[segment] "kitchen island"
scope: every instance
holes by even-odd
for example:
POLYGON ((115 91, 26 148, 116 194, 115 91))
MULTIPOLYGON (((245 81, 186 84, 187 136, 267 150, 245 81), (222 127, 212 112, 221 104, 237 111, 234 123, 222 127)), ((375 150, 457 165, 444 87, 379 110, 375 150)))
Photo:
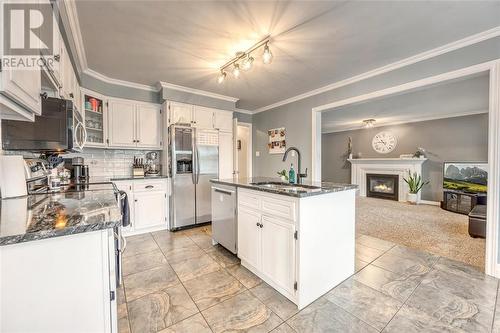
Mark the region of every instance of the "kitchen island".
MULTIPOLYGON (((240 180, 212 180, 213 188, 220 185, 235 187, 237 194, 237 253, 243 265, 297 305, 300 310, 333 288, 354 273, 355 267, 355 201, 356 185, 325 183, 307 183, 300 185, 287 184, 275 179, 265 178, 253 178, 240 180)), ((216 195, 212 200, 220 200, 216 195)))
POLYGON ((85 191, 38 194, 23 197, 0 200, 0 332, 117 332, 115 245, 114 228, 121 224, 121 211, 115 195, 114 187, 110 184, 102 184, 85 191))

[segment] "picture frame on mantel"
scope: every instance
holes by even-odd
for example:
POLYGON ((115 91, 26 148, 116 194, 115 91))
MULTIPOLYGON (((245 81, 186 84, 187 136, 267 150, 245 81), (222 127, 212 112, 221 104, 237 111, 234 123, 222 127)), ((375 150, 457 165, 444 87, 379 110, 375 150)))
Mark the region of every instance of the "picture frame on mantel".
POLYGON ((280 128, 268 129, 268 149, 270 154, 283 154, 286 150, 286 129, 283 127, 280 128))

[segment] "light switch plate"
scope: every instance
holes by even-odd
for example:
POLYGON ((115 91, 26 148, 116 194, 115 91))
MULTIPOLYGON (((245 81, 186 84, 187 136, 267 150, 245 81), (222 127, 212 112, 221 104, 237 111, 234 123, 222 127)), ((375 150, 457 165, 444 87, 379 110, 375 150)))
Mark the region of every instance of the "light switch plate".
POLYGON ((256 151, 255 153, 256 157, 259 157, 260 155, 260 151, 256 151))

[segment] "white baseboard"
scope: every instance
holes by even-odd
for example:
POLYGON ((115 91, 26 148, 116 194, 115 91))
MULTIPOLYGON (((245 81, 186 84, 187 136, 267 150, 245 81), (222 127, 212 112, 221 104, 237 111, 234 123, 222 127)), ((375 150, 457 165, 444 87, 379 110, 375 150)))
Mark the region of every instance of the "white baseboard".
POLYGON ((421 200, 420 199, 419 204, 433 205, 436 206, 440 206, 441 203, 438 201, 421 200))

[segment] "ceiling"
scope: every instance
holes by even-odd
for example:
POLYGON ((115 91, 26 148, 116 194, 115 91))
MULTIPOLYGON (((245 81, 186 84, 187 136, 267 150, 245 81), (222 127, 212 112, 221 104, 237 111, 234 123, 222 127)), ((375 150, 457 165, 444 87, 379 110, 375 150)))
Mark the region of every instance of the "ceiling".
POLYGON ((439 2, 405 1, 376 2, 362 1, 144 1, 87 1, 76 1, 84 47, 89 68, 112 78, 149 85, 161 81, 239 98, 238 108, 253 110, 370 70, 500 25, 500 1, 484 2, 445 1, 439 2), (270 66, 260 62, 238 80, 229 78, 222 86, 216 82, 217 69, 237 52, 244 49, 268 34, 272 36, 270 46, 275 58, 270 66))
POLYGON ((383 98, 363 103, 340 108, 322 113, 322 133, 333 132, 364 128, 362 121, 366 119, 376 119, 375 126, 379 126, 441 118, 453 117, 488 112, 489 102, 489 78, 487 74, 480 75, 426 87, 422 89, 398 95, 383 98))

